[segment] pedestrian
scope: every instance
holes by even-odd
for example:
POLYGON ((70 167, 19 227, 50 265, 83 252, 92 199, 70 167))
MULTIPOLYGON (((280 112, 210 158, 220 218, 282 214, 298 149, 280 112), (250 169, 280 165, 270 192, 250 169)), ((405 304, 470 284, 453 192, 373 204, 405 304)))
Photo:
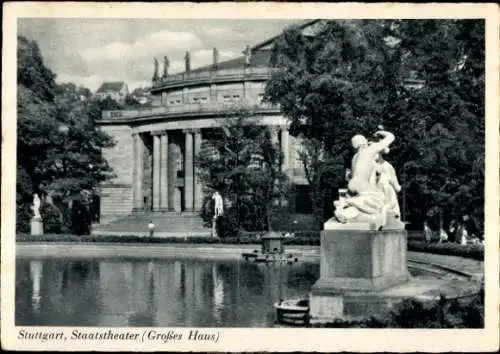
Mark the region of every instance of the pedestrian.
POLYGON ((449 236, 449 241, 453 243, 454 242, 456 242, 456 231, 458 227, 458 226, 455 219, 450 222, 449 228, 449 232, 450 238, 449 236))
POLYGON ((439 242, 440 243, 448 242, 448 235, 444 229, 442 227, 440 230, 439 237, 440 235, 439 242))
POLYGON ((428 225, 427 222, 424 222, 424 230, 423 228, 424 238, 426 243, 431 243, 432 235, 432 231, 428 225))
POLYGON ((461 227, 463 228, 462 229, 460 235, 460 244, 463 245, 467 245, 468 237, 468 233, 466 228, 465 225, 461 227))
POLYGON ((153 237, 155 228, 155 225, 151 219, 148 225, 149 232, 149 236, 152 237, 153 237))

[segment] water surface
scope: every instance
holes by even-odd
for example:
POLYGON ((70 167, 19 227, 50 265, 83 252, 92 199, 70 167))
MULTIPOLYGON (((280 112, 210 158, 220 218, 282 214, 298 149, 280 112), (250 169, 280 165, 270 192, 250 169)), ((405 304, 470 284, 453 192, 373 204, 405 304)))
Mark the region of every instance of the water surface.
POLYGON ((55 326, 96 326, 225 327, 272 327, 275 317, 273 303, 282 298, 306 296, 319 276, 319 264, 303 262, 288 264, 273 263, 261 264, 236 260, 150 259, 87 259, 50 258, 42 259, 19 258, 16 262, 16 302, 15 315, 16 325, 55 326))

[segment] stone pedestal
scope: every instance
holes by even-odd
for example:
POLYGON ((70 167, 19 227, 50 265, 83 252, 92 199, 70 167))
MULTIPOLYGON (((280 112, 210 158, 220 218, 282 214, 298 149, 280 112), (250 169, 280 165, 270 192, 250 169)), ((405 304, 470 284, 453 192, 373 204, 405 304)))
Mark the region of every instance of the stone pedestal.
POLYGON ((43 235, 43 222, 41 218, 37 218, 33 217, 31 220, 31 235, 43 235))
POLYGON ((375 315, 391 306, 391 302, 386 295, 390 288, 407 282, 411 278, 407 268, 407 247, 406 232, 401 224, 379 231, 369 230, 369 225, 361 224, 340 224, 327 222, 321 236, 320 278, 314 285, 310 294, 310 315, 313 322, 326 322, 338 319, 351 319, 361 316, 375 315))

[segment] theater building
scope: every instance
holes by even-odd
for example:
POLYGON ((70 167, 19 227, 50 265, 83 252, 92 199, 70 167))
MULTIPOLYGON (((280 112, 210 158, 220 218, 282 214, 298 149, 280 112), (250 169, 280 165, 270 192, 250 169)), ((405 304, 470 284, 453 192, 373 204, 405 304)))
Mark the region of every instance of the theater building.
MULTIPOLYGON (((217 49, 213 49, 213 64, 204 67, 191 68, 189 51, 184 58, 186 71, 172 75, 168 74, 169 62, 167 57, 163 58, 161 72, 156 58, 153 70, 151 94, 152 102, 147 108, 103 112, 100 128, 114 138, 117 145, 104 151, 105 157, 114 170, 115 177, 102 185, 100 204, 101 224, 130 214, 148 212, 177 212, 192 213, 202 209, 204 196, 203 185, 198 181, 194 159, 211 130, 221 127, 221 119, 237 107, 251 107, 254 114, 252 119, 255 124, 268 126, 284 154, 282 167, 298 191, 307 194, 307 184, 301 163, 298 159, 299 142, 289 134, 286 120, 278 107, 262 102, 265 85, 271 74, 269 59, 275 37, 251 47, 247 46, 240 57, 219 63, 217 49)), ((301 26, 304 31, 314 27, 316 21, 310 21, 301 26)), ((296 203, 291 200, 290 207, 295 208, 296 203)))

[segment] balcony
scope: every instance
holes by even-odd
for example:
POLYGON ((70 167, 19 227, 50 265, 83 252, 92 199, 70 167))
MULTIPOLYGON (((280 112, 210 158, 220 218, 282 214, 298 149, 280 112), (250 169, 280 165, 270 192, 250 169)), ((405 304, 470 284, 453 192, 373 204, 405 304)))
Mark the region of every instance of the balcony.
POLYGON ((133 120, 138 118, 159 117, 173 117, 188 115, 208 115, 223 112, 229 112, 244 108, 254 109, 257 112, 275 112, 279 111, 279 107, 275 105, 253 101, 242 101, 236 102, 217 102, 195 103, 178 105, 164 106, 148 108, 125 110, 103 111, 102 114, 102 120, 107 121, 112 121, 133 120))
POLYGON ((248 79, 267 80, 276 69, 264 67, 258 68, 243 68, 235 69, 213 70, 207 69, 207 71, 187 73, 183 73, 171 75, 164 78, 160 78, 156 81, 153 84, 151 92, 155 93, 164 89, 167 89, 179 86, 187 86, 195 84, 203 84, 228 81, 241 81, 248 79))

